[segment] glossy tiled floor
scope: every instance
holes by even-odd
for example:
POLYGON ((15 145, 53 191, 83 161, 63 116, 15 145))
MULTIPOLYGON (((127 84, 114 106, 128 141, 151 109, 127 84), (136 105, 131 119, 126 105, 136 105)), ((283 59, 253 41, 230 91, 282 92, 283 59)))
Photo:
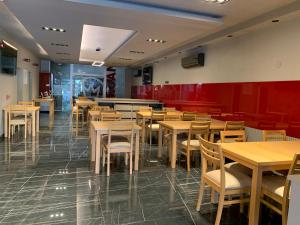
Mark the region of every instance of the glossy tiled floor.
MULTIPOLYGON (((147 163, 148 153, 143 151, 140 164, 140 171, 129 177, 128 170, 124 166, 123 159, 117 158, 113 160, 111 177, 107 177, 102 173, 97 176, 92 172, 88 159, 89 149, 87 136, 74 137, 70 131, 70 124, 68 114, 56 114, 52 130, 49 127, 47 114, 41 114, 41 130, 38 137, 24 141, 21 136, 16 136, 10 141, 0 139, 0 224, 72 224, 85 225, 99 224, 103 225, 118 224, 149 225, 205 225, 214 223, 216 207, 208 203, 208 192, 200 214, 195 211, 195 200, 198 190, 200 171, 194 168, 188 175, 182 165, 178 170, 172 170, 167 167, 166 160, 158 163, 147 163)), ((236 205, 224 209, 222 224, 236 224, 243 225, 248 223, 245 216, 239 214, 239 209, 236 205)), ((280 224, 280 218, 267 211, 262 220, 262 224, 280 224)))

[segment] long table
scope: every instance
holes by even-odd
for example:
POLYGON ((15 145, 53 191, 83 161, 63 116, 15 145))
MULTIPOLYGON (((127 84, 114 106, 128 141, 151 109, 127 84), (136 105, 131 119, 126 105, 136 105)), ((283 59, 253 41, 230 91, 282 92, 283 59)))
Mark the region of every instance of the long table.
MULTIPOLYGON (((140 124, 140 120, 141 121, 142 133, 141 138, 142 136, 142 144, 146 143, 145 142, 145 131, 146 121, 150 120, 151 118, 152 112, 150 111, 141 111, 136 113, 136 119, 138 124, 140 124)), ((179 111, 171 111, 167 113, 170 115, 178 115, 182 116, 183 114, 183 112, 179 111)))
MULTIPOLYGON (((36 132, 39 132, 39 115, 40 107, 38 106, 24 105, 24 112, 26 111, 32 115, 32 136, 36 136, 36 132)), ((9 119, 9 105, 8 105, 6 106, 5 106, 3 110, 4 110, 4 136, 7 137, 8 137, 9 119)))
MULTIPOLYGON (((175 168, 176 166, 177 145, 177 134, 182 133, 186 133, 189 131, 191 123, 196 121, 162 121, 158 122, 160 124, 159 135, 158 158, 162 157, 161 156, 162 148, 162 141, 163 129, 170 131, 172 134, 172 140, 171 161, 171 168, 175 168)), ((213 134, 222 130, 224 130, 225 126, 225 121, 213 120, 211 122, 210 129, 212 134, 212 138, 213 138, 213 134)))
POLYGON ((224 143, 220 144, 223 151, 224 156, 233 160, 251 169, 252 169, 252 180, 251 195, 250 206, 249 221, 249 225, 258 225, 259 216, 260 200, 262 180, 262 175, 264 171, 287 169, 289 168, 292 162, 295 153, 300 153, 300 141, 289 142, 287 141, 285 142, 255 142, 233 143, 224 143))
MULTIPOLYGON (((100 164, 101 152, 100 150, 102 135, 107 135, 109 131, 110 126, 122 124, 123 122, 127 124, 130 123, 129 121, 102 121, 104 122, 98 121, 92 121, 90 126, 90 132, 92 149, 91 160, 93 162, 95 162, 95 173, 98 174, 100 173, 100 164)), ((136 123, 132 121, 131 123, 134 125, 135 144, 134 165, 134 170, 138 171, 139 153, 139 133, 141 129, 141 127, 136 124, 136 123)))

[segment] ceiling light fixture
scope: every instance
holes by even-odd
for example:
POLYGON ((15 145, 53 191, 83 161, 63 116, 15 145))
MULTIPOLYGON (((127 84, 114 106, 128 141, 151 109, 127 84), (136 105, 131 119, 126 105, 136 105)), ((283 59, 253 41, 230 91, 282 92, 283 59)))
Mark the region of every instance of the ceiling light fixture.
POLYGON ((41 28, 44 30, 51 31, 62 32, 66 32, 66 30, 61 28, 49 27, 45 26, 41 28))
POLYGON ((231 0, 204 0, 207 2, 215 3, 222 4, 227 3, 231 0))
POLYGON ((8 46, 12 48, 17 51, 19 50, 16 48, 16 47, 4 40, 2 40, 3 43, 8 46))
POLYGON ((160 43, 162 44, 167 42, 165 40, 155 39, 150 38, 146 40, 149 42, 160 43))
POLYGON ((94 61, 92 64, 92 66, 99 67, 103 66, 105 62, 103 61, 94 61))

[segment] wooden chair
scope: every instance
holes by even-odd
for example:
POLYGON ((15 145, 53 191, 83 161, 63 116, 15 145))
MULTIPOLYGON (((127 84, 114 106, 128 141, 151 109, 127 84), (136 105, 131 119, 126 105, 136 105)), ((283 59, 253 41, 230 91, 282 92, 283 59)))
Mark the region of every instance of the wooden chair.
POLYGON ((224 158, 223 153, 219 145, 209 142, 201 137, 200 139, 201 157, 202 161, 201 178, 199 193, 196 208, 197 211, 200 211, 202 201, 204 193, 205 187, 207 185, 212 188, 212 190, 219 193, 219 197, 218 208, 216 217, 215 221, 215 225, 219 225, 220 224, 223 208, 225 205, 240 204, 240 211, 243 212, 243 207, 245 202, 249 201, 249 199, 243 196, 250 193, 251 185, 251 178, 241 173, 231 170, 227 170, 224 166, 224 158), (213 162, 214 168, 213 166, 211 171, 208 166, 213 162), (224 199, 227 197, 228 200, 224 199), (217 167, 218 169, 213 169, 217 167), (235 197, 239 196, 239 198, 235 197))
POLYGON ((9 127, 8 131, 9 137, 14 134, 17 125, 18 129, 21 125, 24 125, 24 137, 26 140, 27 136, 27 128, 31 133, 31 119, 28 115, 28 113, 26 109, 26 104, 25 106, 21 105, 11 105, 13 106, 9 106, 8 115, 9 113, 8 120, 9 120, 8 123, 9 127))
POLYGON ((34 105, 34 102, 32 101, 18 101, 18 105, 34 105))
POLYGON ((197 114, 195 120, 198 121, 211 121, 212 120, 211 115, 205 114, 197 114))
POLYGON ((78 119, 81 118, 81 126, 83 126, 84 120, 84 110, 81 108, 75 105, 75 106, 72 107, 72 124, 75 121, 78 125, 79 123, 79 121, 77 121, 77 110, 78 112, 78 119))
POLYGON ((92 105, 90 109, 88 110, 91 111, 101 111, 101 106, 96 105, 92 105))
POLYGON ((198 121, 196 122, 192 122, 190 126, 188 137, 188 139, 179 143, 179 147, 180 147, 182 153, 186 156, 187 160, 187 171, 190 171, 190 158, 192 154, 192 151, 200 151, 200 148, 199 137, 202 137, 208 140, 210 132, 210 121, 198 121))
POLYGON ((100 111, 103 112, 114 112, 114 109, 109 106, 100 106, 100 111))
POLYGON ((149 142, 150 144, 150 148, 152 145, 152 132, 158 132, 160 127, 159 126, 158 121, 162 121, 166 119, 165 118, 166 112, 162 111, 152 111, 151 115, 150 122, 146 127, 147 134, 149 134, 149 138, 150 138, 149 142))
POLYGON ((100 120, 103 121, 112 121, 121 120, 121 115, 120 113, 112 112, 101 112, 100 115, 100 120))
POLYGON ((88 100, 88 97, 86 96, 78 96, 78 100, 83 100, 84 101, 88 100))
POLYGON ((286 135, 286 131, 284 130, 263 130, 263 141, 286 141, 287 139, 286 135))
POLYGON ((193 112, 183 112, 183 115, 182 120, 185 121, 191 121, 196 120, 197 113, 193 112))
POLYGON ((165 115, 165 116, 164 120, 169 121, 180 121, 182 118, 180 114, 172 114, 167 112, 165 115))
MULTIPOLYGON (((288 208, 289 204, 290 185, 290 181, 284 176, 276 176, 272 175, 274 176, 265 176, 263 177, 262 188, 261 203, 262 203, 282 216, 282 225, 287 225, 288 208), (282 207, 278 207, 278 205, 280 206, 282 207), (269 201, 272 200, 274 201, 269 201)), ((295 154, 293 162, 289 170, 289 171, 288 175, 299 174, 300 174, 300 154, 295 154)))
POLYGON ((244 130, 245 128, 245 122, 243 121, 226 121, 225 126, 225 130, 244 130))
POLYGON ((163 111, 169 112, 173 112, 177 110, 176 109, 175 107, 165 107, 164 106, 163 111))
POLYGON ((132 165, 133 143, 134 145, 133 138, 134 138, 133 127, 132 123, 128 124, 120 124, 109 128, 108 135, 105 140, 104 138, 103 151, 102 157, 103 167, 105 164, 105 160, 107 157, 107 176, 110 176, 110 155, 116 153, 126 153, 125 162, 126 166, 128 163, 128 156, 127 154, 129 154, 129 160, 130 166, 129 171, 130 169, 130 174, 132 174, 132 165), (119 136, 127 138, 125 139, 126 140, 118 138, 121 137, 119 136), (114 140, 114 137, 118 137, 116 138, 114 140))
POLYGON ((139 111, 141 112, 145 112, 146 110, 146 112, 150 111, 151 112, 152 111, 152 107, 146 106, 141 106, 143 107, 139 107, 139 111))

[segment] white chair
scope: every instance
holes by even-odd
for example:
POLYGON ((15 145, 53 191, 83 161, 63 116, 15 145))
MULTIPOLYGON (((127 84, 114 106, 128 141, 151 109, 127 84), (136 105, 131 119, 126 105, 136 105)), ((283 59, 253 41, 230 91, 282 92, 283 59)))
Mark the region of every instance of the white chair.
POLYGON ((249 177, 242 173, 237 172, 233 170, 227 169, 224 166, 224 158, 223 153, 219 145, 209 142, 201 137, 200 138, 200 143, 202 164, 200 188, 196 208, 197 211, 200 211, 202 201, 204 193, 205 187, 207 185, 211 187, 213 191, 219 192, 219 197, 218 208, 215 223, 215 225, 219 225, 220 224, 223 208, 225 205, 240 204, 240 211, 243 212, 244 203, 249 201, 249 198, 244 198, 245 194, 249 195, 251 187, 251 180, 249 177), (210 170, 209 166, 212 162, 214 166, 210 170), (224 199, 228 196, 228 200, 224 199))
POLYGON ((130 166, 129 171, 130 169, 130 174, 132 174, 132 165, 133 143, 133 139, 134 135, 133 130, 133 124, 121 123, 122 124, 111 126, 109 129, 108 136, 106 136, 103 140, 103 146, 102 157, 103 166, 105 165, 105 161, 107 158, 107 176, 110 176, 110 158, 111 154, 118 153, 125 153, 125 163, 127 166, 128 156, 127 154, 129 154, 129 160, 130 166))

